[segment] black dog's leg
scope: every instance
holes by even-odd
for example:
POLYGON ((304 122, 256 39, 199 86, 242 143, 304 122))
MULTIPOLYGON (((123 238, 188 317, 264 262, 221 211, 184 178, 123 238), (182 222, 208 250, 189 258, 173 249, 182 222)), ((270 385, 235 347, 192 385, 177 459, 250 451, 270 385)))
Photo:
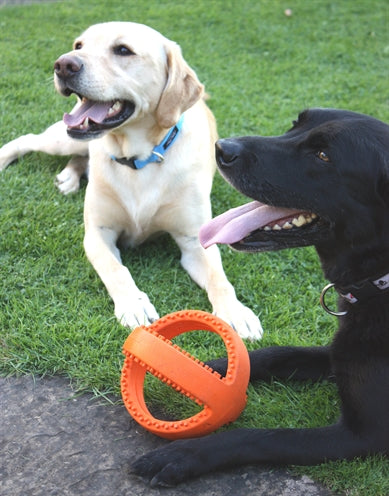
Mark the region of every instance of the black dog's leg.
MULTIPOLYGON (((342 371, 339 362, 336 369, 341 375, 336 379, 342 402, 342 418, 338 423, 331 426, 307 429, 238 429, 219 433, 201 438, 177 441, 148 454, 136 461, 133 467, 134 472, 151 480, 151 485, 174 485, 189 478, 220 469, 247 464, 268 463, 282 465, 287 464, 314 465, 328 460, 347 459, 372 453, 389 453, 389 435, 387 419, 387 413, 389 409, 389 397, 387 393, 387 358, 359 361, 350 365, 350 352, 346 359, 347 370, 342 371)), ((250 355, 253 379, 268 378, 272 375, 276 377, 317 378, 330 375, 329 348, 296 348, 283 347, 253 351, 250 355)), ((218 360, 213 362, 214 367, 222 372, 227 362, 218 360)))
MULTIPOLYGON (((217 469, 240 464, 266 462, 289 463, 303 463, 314 458, 313 450, 321 451, 320 447, 332 429, 336 439, 344 433, 344 429, 339 426, 314 431, 306 430, 308 436, 301 430, 248 430, 240 429, 193 440, 177 441, 138 460, 133 467, 135 472, 151 479, 153 485, 173 485, 187 478, 217 469), (296 450, 300 462, 295 458, 296 450)), ((283 379, 292 378, 298 380, 327 378, 331 373, 328 347, 299 348, 287 347, 270 347, 249 352, 251 371, 250 380, 269 380, 272 376, 283 379)), ((227 359, 218 359, 207 363, 215 370, 224 375, 227 367, 227 359)))
MULTIPOLYGON (((250 363, 250 381, 259 380, 269 381, 273 377, 280 379, 309 380, 327 379, 331 374, 329 347, 280 347, 274 346, 253 351, 249 353, 250 363)), ((227 368, 227 359, 223 358, 207 362, 207 364, 222 375, 225 375, 227 368)))
POLYGON ((311 465, 337 458, 351 458, 355 456, 361 456, 368 453, 367 438, 355 436, 340 423, 329 427, 310 429, 238 429, 207 436, 202 438, 176 441, 160 449, 154 451, 137 460, 133 466, 134 472, 150 480, 152 486, 170 486, 175 485, 187 479, 217 470, 249 464, 267 463, 280 465, 289 464, 311 465))

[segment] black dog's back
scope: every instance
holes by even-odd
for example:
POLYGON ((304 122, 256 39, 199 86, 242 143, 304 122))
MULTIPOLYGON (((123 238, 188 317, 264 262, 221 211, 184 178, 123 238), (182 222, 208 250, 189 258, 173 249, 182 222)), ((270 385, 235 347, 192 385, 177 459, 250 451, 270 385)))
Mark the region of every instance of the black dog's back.
MULTIPOLYGON (((352 112, 327 109, 314 109, 303 112, 287 133, 278 137, 249 137, 221 140, 216 145, 218 165, 223 176, 240 191, 256 201, 244 208, 237 209, 211 222, 204 232, 204 243, 227 242, 240 251, 264 251, 312 244, 317 248, 325 275, 339 294, 339 328, 330 347, 273 347, 250 352, 251 380, 287 379, 292 376, 296 380, 335 378, 341 401, 341 417, 336 424, 312 429, 237 429, 202 438, 175 442, 138 460, 133 467, 136 472, 151 479, 153 485, 177 484, 186 478, 234 465, 258 463, 291 464, 316 464, 327 460, 346 459, 376 453, 389 455, 389 126, 373 118, 352 112)), ((226 359, 210 362, 212 367, 222 373, 226 371, 226 359)))

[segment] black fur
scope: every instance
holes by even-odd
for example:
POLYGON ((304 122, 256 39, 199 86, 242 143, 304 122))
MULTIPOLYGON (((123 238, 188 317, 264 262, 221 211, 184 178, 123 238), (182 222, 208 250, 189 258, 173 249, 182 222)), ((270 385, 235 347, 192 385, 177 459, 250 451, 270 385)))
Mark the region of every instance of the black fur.
MULTIPOLYGON (((233 186, 251 198, 275 206, 303 209, 317 214, 318 220, 301 229, 278 232, 255 231, 235 246, 238 250, 259 251, 314 244, 316 248, 326 277, 340 287, 346 287, 360 281, 389 273, 389 126, 371 117, 346 111, 325 109, 312 109, 302 113, 289 131, 280 137, 245 137, 218 141, 216 149, 219 167, 222 173, 233 186)), ((377 453, 389 455, 389 292, 383 292, 354 304, 340 298, 340 309, 348 313, 339 319, 339 328, 330 347, 305 348, 279 347, 259 349, 250 353, 251 380, 267 380, 271 378, 303 380, 335 377, 341 401, 341 417, 335 425, 311 429, 238 429, 190 440, 176 441, 137 460, 133 466, 136 473, 151 480, 151 485, 175 485, 190 477, 233 466, 260 463, 314 465, 328 460, 347 459, 377 453)), ((226 367, 226 360, 215 360, 210 364, 222 373, 226 367)))

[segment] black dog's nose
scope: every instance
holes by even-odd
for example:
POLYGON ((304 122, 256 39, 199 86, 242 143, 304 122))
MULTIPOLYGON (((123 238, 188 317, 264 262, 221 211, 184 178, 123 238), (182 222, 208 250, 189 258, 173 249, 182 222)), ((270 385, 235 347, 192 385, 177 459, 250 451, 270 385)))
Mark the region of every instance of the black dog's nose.
POLYGON ((215 146, 216 152, 216 159, 218 164, 220 168, 234 166, 234 162, 238 159, 240 150, 240 145, 233 139, 221 139, 216 142, 215 146))
POLYGON ((67 55, 63 55, 58 58, 54 65, 54 70, 57 76, 62 79, 67 79, 72 77, 81 71, 83 64, 80 58, 75 56, 67 55))

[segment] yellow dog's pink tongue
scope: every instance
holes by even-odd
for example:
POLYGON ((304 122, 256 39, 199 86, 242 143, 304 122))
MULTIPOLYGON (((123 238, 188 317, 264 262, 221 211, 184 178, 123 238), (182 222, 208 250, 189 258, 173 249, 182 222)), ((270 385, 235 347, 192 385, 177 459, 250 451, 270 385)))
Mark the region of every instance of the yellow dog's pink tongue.
POLYGON ((270 223, 299 211, 285 208, 279 208, 266 205, 254 200, 253 202, 234 208, 216 217, 206 224, 201 227, 199 234, 200 242, 205 249, 215 243, 228 244, 237 243, 247 236, 252 232, 265 226, 270 223))
POLYGON ((70 114, 66 113, 64 114, 63 119, 64 122, 67 126, 72 127, 80 126, 85 120, 87 117, 91 120, 96 123, 101 123, 108 115, 109 110, 113 104, 113 102, 97 102, 90 100, 85 100, 79 108, 75 112, 70 114))

